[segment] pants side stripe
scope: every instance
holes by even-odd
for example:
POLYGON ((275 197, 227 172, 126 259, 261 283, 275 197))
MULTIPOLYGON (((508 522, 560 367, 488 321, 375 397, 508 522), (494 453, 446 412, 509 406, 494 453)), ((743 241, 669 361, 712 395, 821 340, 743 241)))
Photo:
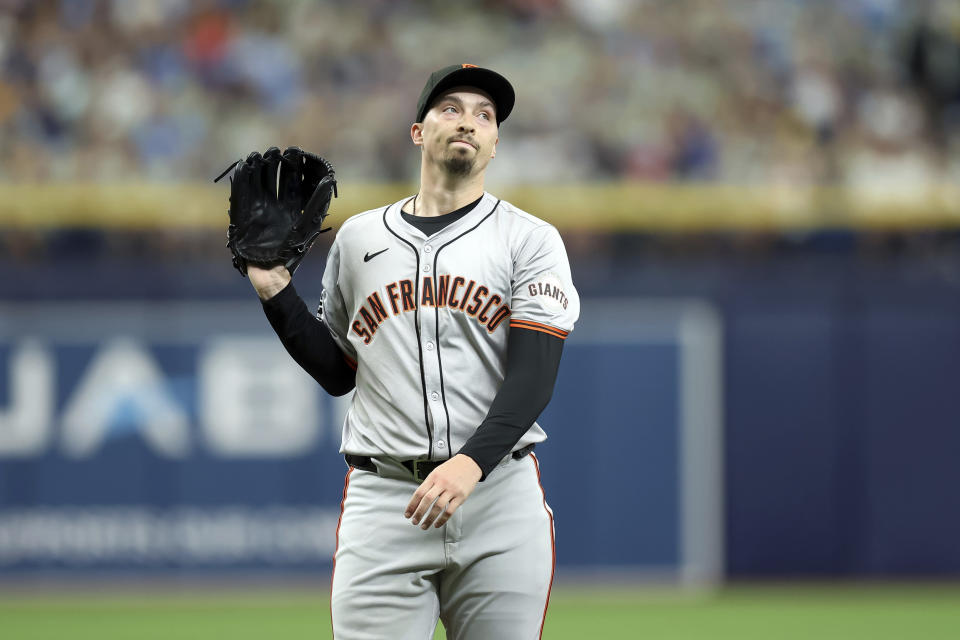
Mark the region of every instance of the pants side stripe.
POLYGON ((542 618, 539 637, 542 638, 546 615, 555 575, 556 561, 555 534, 554 517, 552 511, 547 505, 545 498, 545 493, 542 486, 538 459, 534 453, 529 454, 533 461, 537 472, 538 481, 543 499, 543 506, 548 515, 550 523, 550 532, 552 557, 550 581, 542 618))
POLYGON ((331 621, 331 627, 332 637, 336 636, 333 627, 333 613, 332 608, 333 586, 334 578, 336 567, 336 559, 339 548, 339 532, 343 517, 345 501, 347 496, 347 492, 351 475, 355 467, 350 467, 345 477, 343 492, 340 509, 340 514, 337 525, 335 543, 335 549, 333 557, 333 565, 331 573, 330 605, 331 621))

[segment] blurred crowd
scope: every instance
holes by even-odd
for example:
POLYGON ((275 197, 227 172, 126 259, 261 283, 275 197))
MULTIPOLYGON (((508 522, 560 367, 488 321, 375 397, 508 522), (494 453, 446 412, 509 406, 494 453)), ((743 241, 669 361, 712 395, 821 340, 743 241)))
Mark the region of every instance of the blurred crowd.
POLYGON ((251 149, 297 144, 328 156, 349 181, 416 180, 419 159, 407 137, 418 94, 429 72, 451 62, 472 62, 500 70, 518 90, 517 108, 501 130, 500 153, 491 168, 492 183, 622 179, 655 181, 710 180, 738 183, 837 184, 910 188, 960 179, 960 0, 462 0, 0 0, 0 182, 60 181, 206 180, 251 149))

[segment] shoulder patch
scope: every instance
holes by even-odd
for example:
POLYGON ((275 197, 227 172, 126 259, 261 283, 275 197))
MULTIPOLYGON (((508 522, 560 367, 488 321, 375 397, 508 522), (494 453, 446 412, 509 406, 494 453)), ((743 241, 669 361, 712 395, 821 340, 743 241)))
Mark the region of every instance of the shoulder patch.
POLYGON ((528 291, 532 299, 536 300, 544 310, 553 313, 560 313, 568 307, 569 301, 563 290, 562 282, 558 275, 552 272, 547 272, 538 277, 536 280, 528 285, 528 291))

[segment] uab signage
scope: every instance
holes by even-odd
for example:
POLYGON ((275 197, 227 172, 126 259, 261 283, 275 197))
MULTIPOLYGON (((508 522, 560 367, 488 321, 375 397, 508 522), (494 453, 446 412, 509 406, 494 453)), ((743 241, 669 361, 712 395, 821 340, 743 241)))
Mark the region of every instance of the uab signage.
POLYGON ((221 337, 202 344, 164 344, 133 337, 106 338, 100 343, 67 343, 30 337, 0 346, 1 381, 6 396, 0 414, 0 458, 32 458, 52 450, 66 458, 81 459, 96 456, 109 441, 119 438, 137 438, 159 458, 186 459, 201 449, 222 458, 279 458, 301 455, 315 447, 320 437, 331 430, 316 383, 293 363, 274 337, 221 337))
POLYGON ((254 302, 250 304, 147 304, 22 305, 0 308, 0 572, 42 570, 213 568, 217 567, 305 569, 328 566, 333 551, 345 466, 338 452, 342 417, 350 398, 332 399, 287 356, 254 302))

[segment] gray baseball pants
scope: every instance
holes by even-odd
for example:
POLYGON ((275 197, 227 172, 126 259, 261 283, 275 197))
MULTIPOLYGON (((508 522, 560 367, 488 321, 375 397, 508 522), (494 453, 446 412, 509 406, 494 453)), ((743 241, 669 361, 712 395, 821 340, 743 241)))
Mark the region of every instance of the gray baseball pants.
POLYGON ((418 484, 405 467, 394 461, 377 460, 378 473, 351 469, 346 477, 332 581, 331 612, 335 640, 431 640, 438 618, 442 620, 449 640, 532 640, 540 638, 553 578, 555 560, 553 518, 540 485, 538 463, 533 453, 518 460, 509 457, 475 489, 444 526, 424 531, 403 517, 403 512, 418 484))

